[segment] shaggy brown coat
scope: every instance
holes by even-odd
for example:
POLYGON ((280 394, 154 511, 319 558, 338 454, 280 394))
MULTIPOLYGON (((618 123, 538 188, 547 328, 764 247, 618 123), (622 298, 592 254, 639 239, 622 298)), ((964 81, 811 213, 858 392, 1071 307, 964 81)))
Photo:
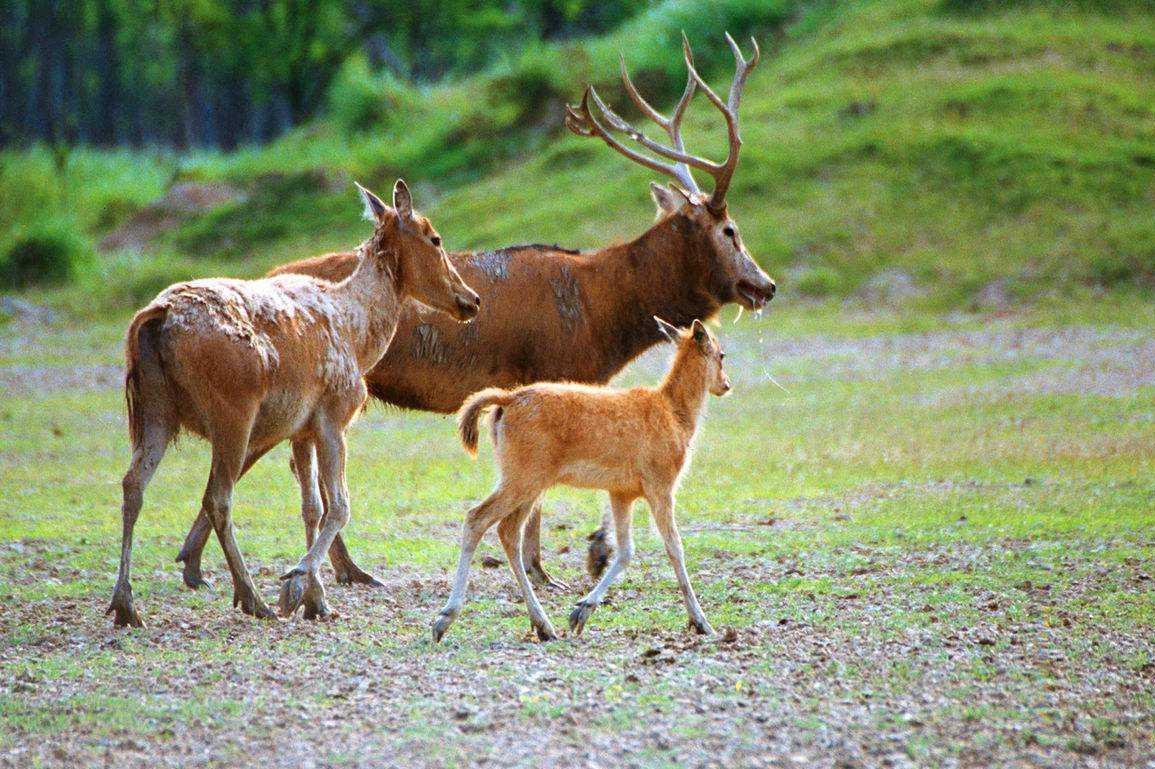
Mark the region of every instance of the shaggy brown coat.
MULTIPOLYGON (((233 485, 255 461, 280 441, 291 439, 295 451, 317 457, 320 481, 329 504, 321 532, 284 583, 282 610, 288 614, 303 604, 308 618, 329 615, 318 573, 319 562, 350 515, 344 478, 345 429, 363 404, 367 394, 362 375, 379 361, 395 332, 402 307, 410 296, 466 320, 476 315, 480 302, 449 262, 430 223, 412 210, 407 187, 398 181, 392 209, 367 190, 360 191, 376 225, 373 236, 360 247, 354 271, 339 283, 302 275, 284 275, 252 281, 214 279, 172 285, 135 316, 128 329, 126 344, 126 397, 133 456, 123 482, 123 536, 120 569, 110 609, 116 625, 143 625, 133 603, 129 576, 133 531, 146 487, 170 443, 183 428, 212 442, 212 466, 201 510, 218 534, 234 581, 234 604, 258 618, 273 616, 253 584, 236 542, 230 517, 233 485)), ((314 485, 318 482, 311 465, 307 471, 314 485)))

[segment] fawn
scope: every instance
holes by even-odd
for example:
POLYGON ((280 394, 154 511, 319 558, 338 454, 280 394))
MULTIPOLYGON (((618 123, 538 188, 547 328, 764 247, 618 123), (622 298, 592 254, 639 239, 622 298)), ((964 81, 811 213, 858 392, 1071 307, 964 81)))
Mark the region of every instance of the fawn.
POLYGON ((450 597, 431 626, 434 640, 439 642, 462 609, 472 556, 481 537, 495 523, 511 569, 524 595, 532 626, 541 640, 553 640, 557 637, 529 582, 522 559, 521 541, 524 522, 543 492, 556 485, 607 490, 610 496, 617 543, 614 559, 593 590, 578 603, 569 617, 569 628, 579 636, 587 620, 632 557, 631 508, 635 499, 645 497, 673 566, 687 609, 690 627, 702 634, 714 634, 689 582, 674 512, 674 498, 679 479, 688 462, 707 392, 722 397, 731 387, 723 368, 724 353, 715 337, 698 319, 685 331, 655 317, 662 334, 678 345, 676 355, 662 383, 656 388, 617 389, 570 383, 540 383, 512 390, 486 389, 468 398, 459 412, 458 426, 465 449, 475 454, 478 441, 478 421, 483 410, 497 406, 491 427, 501 479, 489 497, 468 512, 463 527, 460 555, 450 597))

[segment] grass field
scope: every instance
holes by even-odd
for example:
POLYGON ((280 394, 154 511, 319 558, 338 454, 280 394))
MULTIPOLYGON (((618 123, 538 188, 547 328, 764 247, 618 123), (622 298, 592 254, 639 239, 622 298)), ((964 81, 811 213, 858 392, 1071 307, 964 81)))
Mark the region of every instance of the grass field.
MULTIPOLYGON (((349 135, 339 111, 270 145, 229 155, 76 150, 59 171, 46 150, 0 152, 0 260, 29 231, 63 232, 87 249, 72 282, 21 289, 19 298, 52 311, 0 319, 0 766, 394 766, 1155 767, 1155 105, 1155 11, 1143 0, 692 2, 668 1, 603 39, 537 48, 476 77, 395 96, 415 107, 408 120, 349 135), (489 248, 531 240, 587 248, 638 235, 653 218, 645 174, 590 140, 564 135, 558 116, 589 78, 617 105, 616 50, 624 47, 640 83, 671 99, 681 86, 676 33, 688 29, 713 83, 730 72, 721 29, 758 31, 766 54, 743 99, 744 153, 730 199, 749 248, 781 286, 768 314, 721 326, 735 393, 712 404, 678 508, 693 581, 718 639, 690 636, 673 574, 639 504, 637 560, 579 639, 536 644, 506 566, 475 569, 470 602, 441 647, 430 644, 428 624, 446 598, 462 515, 494 482, 488 446, 474 463, 458 445, 450 418, 372 407, 351 430, 349 547, 387 584, 383 590, 330 586, 339 621, 257 623, 231 608, 227 572, 214 540, 205 555, 216 593, 185 590, 173 560, 203 494, 207 446, 191 438, 171 450, 147 494, 134 556, 134 593, 148 628, 116 633, 105 616, 119 554, 120 478, 128 461, 120 349, 129 313, 174 279, 215 274, 255 276, 277 262, 357 243, 367 234, 350 183, 356 177, 384 191, 402 174, 451 248, 489 248)), ((295 487, 282 446, 239 484, 235 512, 239 542, 267 601, 304 547, 295 487)), ((546 505, 545 565, 572 588, 540 594, 557 628, 585 590, 584 542, 603 505, 594 493, 552 492, 546 505)), ((690 147, 721 155, 720 124, 701 99, 687 120, 690 147)), ((628 368, 620 382, 652 382, 668 354, 656 349, 628 368)), ((345 88, 378 88, 367 71, 345 88)), ((501 556, 489 539, 478 556, 501 556)))
MULTIPOLYGON (((693 580, 721 639, 706 642, 689 635, 671 569, 639 508, 639 560, 582 637, 545 645, 530 641, 523 607, 506 568, 476 568, 471 602, 443 645, 432 646, 427 625, 446 596, 462 511, 486 493, 494 477, 487 451, 473 464, 458 446, 449 418, 372 408, 352 430, 350 476, 354 505, 349 544, 388 585, 383 589, 331 588, 339 621, 258 623, 230 608, 227 572, 214 544, 207 562, 217 593, 186 591, 172 560, 199 501, 208 457, 203 444, 189 439, 171 452, 150 489, 138 531, 135 588, 148 628, 116 633, 104 616, 118 555, 120 477, 128 454, 118 385, 119 326, 5 329, 0 352, 0 438, 4 493, 0 501, 1 760, 6 765, 226 765, 260 754, 266 765, 516 765, 1141 766, 1155 757, 1155 520, 1155 348, 1151 304, 1119 302, 991 316, 913 317, 786 300, 765 317, 723 326, 735 393, 714 403, 678 502, 693 580)), ((268 601, 304 544, 284 450, 265 459, 237 489, 239 541, 268 601)), ((594 494, 558 492, 548 498, 545 559, 573 589, 542 596, 557 623, 589 585, 582 568, 585 534, 598 522, 601 500, 594 494)), ((654 350, 626 372, 623 381, 649 381, 661 371, 666 354, 654 350)), ((501 555, 491 540, 479 555, 501 555)))

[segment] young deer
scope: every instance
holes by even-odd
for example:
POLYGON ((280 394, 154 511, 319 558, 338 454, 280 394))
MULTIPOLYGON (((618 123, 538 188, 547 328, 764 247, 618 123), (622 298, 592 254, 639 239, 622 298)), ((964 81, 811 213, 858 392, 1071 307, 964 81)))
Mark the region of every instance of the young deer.
MULTIPOLYGON (((648 104, 638 92, 622 64, 622 83, 632 101, 669 136, 669 147, 649 140, 606 108, 591 87, 578 107, 571 109, 566 124, 579 135, 597 137, 629 159, 674 179, 675 186, 650 185, 657 207, 657 221, 635 240, 581 253, 553 246, 526 245, 486 252, 450 253, 450 259, 485 302, 486 312, 466 327, 441 317, 404 312, 394 343, 366 378, 370 396, 396 406, 446 413, 456 411, 468 395, 487 387, 511 388, 538 381, 566 381, 605 384, 634 358, 663 339, 651 320, 654 314, 681 325, 713 316, 729 302, 756 310, 775 295, 775 283, 750 256, 726 205, 726 194, 739 160, 738 106, 747 77, 760 60, 756 43, 752 59, 746 60, 728 35, 736 60, 736 71, 725 103, 708 88, 695 69, 688 44, 682 48, 687 70, 686 88, 668 119, 648 104), (726 160, 716 163, 685 154, 681 133, 682 119, 699 86, 725 118, 730 146, 726 160), (669 163, 650 158, 624 145, 612 131, 631 138, 669 163), (711 194, 701 192, 689 168, 710 176, 715 184, 711 194), (606 115, 604 124, 591 108, 591 103, 606 115)), ((354 253, 335 253, 283 265, 275 273, 301 273, 340 281, 356 267, 354 253)), ((179 556, 186 585, 204 584, 199 561, 212 526, 204 514, 191 529, 179 556)), ((525 560, 530 576, 539 584, 554 584, 540 562, 540 511, 535 508, 526 527, 525 560)), ((380 584, 354 563, 339 535, 329 553, 339 582, 380 584)), ((603 527, 591 544, 591 571, 598 577, 607 556, 603 527)), ((316 509, 305 507, 305 531, 315 526, 316 509)))
POLYGON ((297 566, 283 577, 281 610, 288 615, 303 603, 307 619, 330 615, 317 569, 334 538, 349 518, 345 472, 345 430, 367 398, 362 374, 378 362, 394 334, 402 307, 411 297, 466 322, 477 314, 480 300, 452 267, 430 222, 413 211, 409 191, 400 179, 394 189, 392 208, 358 184, 367 212, 375 222, 374 234, 360 247, 357 269, 339 284, 296 274, 250 281, 214 279, 173 284, 135 316, 127 333, 126 401, 133 456, 123 483, 123 538, 119 574, 109 610, 116 626, 143 624, 134 606, 129 576, 133 531, 147 485, 172 440, 183 427, 212 443, 212 465, 201 509, 214 526, 234 580, 234 605, 261 619, 274 616, 254 587, 235 539, 230 515, 233 484, 265 453, 286 438, 292 441, 294 457, 311 459, 299 475, 306 500, 317 482, 311 460, 315 451, 328 507, 320 531, 297 566))
POLYGON ((542 493, 555 485, 602 489, 609 493, 617 541, 616 556, 593 590, 577 604, 568 621, 577 635, 632 556, 631 507, 635 499, 645 497, 664 542, 686 604, 690 626, 699 633, 714 634, 689 582, 674 512, 674 496, 681 474, 687 465, 707 392, 720 397, 731 388, 722 364, 724 354, 717 340, 698 319, 684 332, 655 317, 661 333, 678 345, 673 363, 659 387, 622 390, 567 383, 541 383, 510 391, 492 388, 469 397, 459 412, 458 424, 464 446, 471 454, 477 451, 479 415, 489 407, 497 407, 491 427, 501 477, 491 496, 468 512, 462 531, 461 550, 451 595, 431 627, 435 641, 439 641, 462 609, 472 556, 481 537, 494 523, 515 577, 525 597, 532 626, 541 640, 554 640, 557 636, 535 595, 524 568, 521 554, 522 526, 542 493))

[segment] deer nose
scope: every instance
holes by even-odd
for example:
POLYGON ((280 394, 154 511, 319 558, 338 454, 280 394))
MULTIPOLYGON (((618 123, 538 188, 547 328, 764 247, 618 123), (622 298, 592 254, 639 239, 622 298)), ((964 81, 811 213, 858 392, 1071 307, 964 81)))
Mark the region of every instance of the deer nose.
POLYGON ((776 292, 776 282, 772 279, 770 279, 769 282, 767 294, 767 298, 771 299, 775 296, 776 292))
POLYGON ((456 302, 459 309, 463 317, 470 319, 474 318, 479 313, 480 307, 480 297, 473 291, 467 289, 466 293, 457 297, 456 302))

